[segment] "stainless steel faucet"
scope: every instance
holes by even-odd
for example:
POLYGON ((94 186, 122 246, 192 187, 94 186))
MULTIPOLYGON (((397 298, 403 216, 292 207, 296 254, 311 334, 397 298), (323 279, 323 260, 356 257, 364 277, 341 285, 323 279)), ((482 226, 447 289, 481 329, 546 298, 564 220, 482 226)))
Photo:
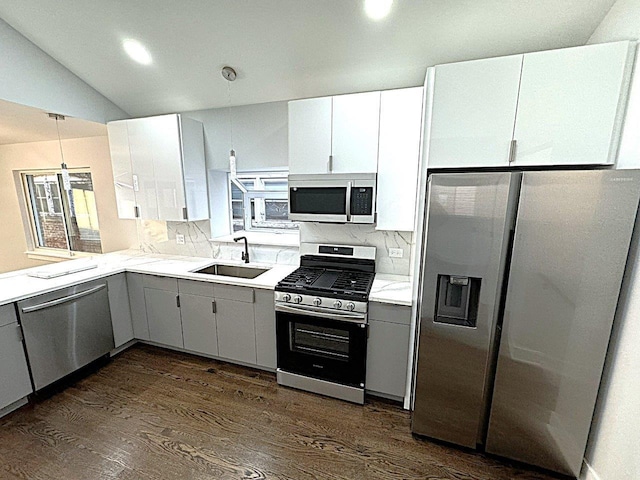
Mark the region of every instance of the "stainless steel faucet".
POLYGON ((242 253, 242 259, 245 263, 249 263, 250 262, 249 258, 248 243, 247 238, 244 236, 240 236, 242 237, 238 237, 234 238, 234 241, 237 242, 241 240, 244 240, 245 251, 243 252, 242 253))

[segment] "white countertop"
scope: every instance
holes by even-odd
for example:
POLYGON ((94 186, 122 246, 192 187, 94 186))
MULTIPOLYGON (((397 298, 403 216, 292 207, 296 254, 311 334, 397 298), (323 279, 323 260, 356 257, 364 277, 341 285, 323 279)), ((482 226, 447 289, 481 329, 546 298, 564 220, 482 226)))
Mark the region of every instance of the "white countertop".
POLYGON ((196 280, 273 290, 277 282, 297 268, 291 265, 275 265, 249 264, 253 267, 269 268, 269 270, 254 279, 235 278, 193 273, 191 271, 216 263, 233 264, 245 264, 231 261, 220 261, 210 258, 177 256, 145 253, 134 249, 78 259, 67 262, 78 266, 96 264, 95 268, 57 277, 46 279, 29 277, 27 273, 35 271, 60 270, 60 263, 0 274, 0 305, 9 303, 122 272, 130 272, 196 280))
POLYGON ((369 297, 370 301, 408 306, 412 306, 412 285, 410 276, 386 274, 376 274, 369 297))
MULTIPOLYGON (((273 289, 278 282, 298 267, 293 265, 267 265, 252 263, 251 267, 270 269, 254 279, 249 279, 193 273, 192 271, 217 263, 245 265, 241 262, 219 261, 211 258, 150 254, 135 250, 123 251, 83 258, 64 262, 65 267, 55 264, 0 274, 0 305, 10 303, 70 286, 123 272, 129 272, 203 281, 264 289, 273 289), (95 268, 48 279, 29 277, 28 272, 53 270, 80 267, 94 264, 95 268)), ((371 301, 411 306, 412 293, 410 278, 406 276, 383 274, 377 274, 375 278, 370 296, 371 301)))

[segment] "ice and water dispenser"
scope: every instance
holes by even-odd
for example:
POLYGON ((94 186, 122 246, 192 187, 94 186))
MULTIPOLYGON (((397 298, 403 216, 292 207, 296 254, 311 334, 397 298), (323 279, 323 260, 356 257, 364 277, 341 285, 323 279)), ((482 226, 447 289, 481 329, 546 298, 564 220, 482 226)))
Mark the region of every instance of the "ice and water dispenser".
POLYGON ((446 324, 470 327, 476 327, 481 279, 479 278, 453 275, 441 275, 438 276, 436 299, 436 309, 434 319, 436 323, 446 324))

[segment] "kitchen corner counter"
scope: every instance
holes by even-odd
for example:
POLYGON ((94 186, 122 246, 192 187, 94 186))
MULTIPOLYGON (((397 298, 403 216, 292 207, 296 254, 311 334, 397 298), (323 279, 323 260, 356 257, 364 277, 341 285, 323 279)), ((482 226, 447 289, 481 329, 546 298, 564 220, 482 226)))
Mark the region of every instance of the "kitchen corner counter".
POLYGON ((228 261, 218 261, 212 258, 192 257, 144 253, 137 250, 126 250, 63 262, 68 268, 72 262, 74 267, 91 266, 89 269, 52 278, 36 278, 29 276, 29 273, 55 271, 61 268, 60 263, 0 274, 0 305, 6 304, 74 285, 124 272, 130 272, 202 281, 263 289, 273 289, 280 280, 298 267, 293 265, 277 265, 249 264, 253 267, 270 268, 266 272, 253 279, 249 279, 192 273, 192 271, 216 263, 231 265, 244 265, 243 263, 228 261))
POLYGON ((164 276, 175 278, 224 284, 231 285, 273 290, 276 284, 282 279, 298 267, 294 265, 270 265, 258 263, 245 264, 244 262, 230 261, 220 261, 211 258, 197 257, 191 257, 167 256, 168 258, 137 265, 126 269, 127 272, 164 276), (196 273, 194 271, 213 264, 218 264, 242 266, 246 265, 255 268, 264 268, 269 270, 252 279, 196 273))
POLYGON ((375 302, 399 305, 408 306, 412 306, 412 286, 411 277, 402 275, 384 274, 376 274, 371 291, 369 296, 369 300, 375 302))

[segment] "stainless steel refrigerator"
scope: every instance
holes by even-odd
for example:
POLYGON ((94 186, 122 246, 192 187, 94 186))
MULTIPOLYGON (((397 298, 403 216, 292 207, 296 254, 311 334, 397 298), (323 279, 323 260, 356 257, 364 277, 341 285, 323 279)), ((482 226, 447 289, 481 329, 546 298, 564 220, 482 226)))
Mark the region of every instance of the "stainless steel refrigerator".
POLYGON ((412 430, 416 433, 514 459, 569 475, 579 475, 595 404, 640 198, 640 171, 624 170, 551 171, 433 174, 429 177, 426 210, 417 362, 412 430))

